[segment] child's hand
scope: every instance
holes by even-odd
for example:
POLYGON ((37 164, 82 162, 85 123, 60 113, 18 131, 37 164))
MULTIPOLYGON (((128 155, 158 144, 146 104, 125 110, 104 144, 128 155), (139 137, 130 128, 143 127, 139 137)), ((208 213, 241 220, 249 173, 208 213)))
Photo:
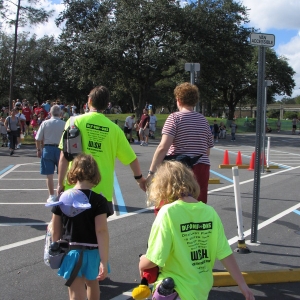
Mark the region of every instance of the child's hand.
POLYGON ((104 280, 107 276, 108 272, 107 266, 105 265, 101 262, 100 261, 99 272, 99 273, 96 279, 99 281, 100 281, 104 280))
POLYGON ((244 284, 239 286, 240 288, 240 289, 245 297, 246 300, 254 300, 255 298, 252 292, 249 287, 248 287, 246 283, 244 284))

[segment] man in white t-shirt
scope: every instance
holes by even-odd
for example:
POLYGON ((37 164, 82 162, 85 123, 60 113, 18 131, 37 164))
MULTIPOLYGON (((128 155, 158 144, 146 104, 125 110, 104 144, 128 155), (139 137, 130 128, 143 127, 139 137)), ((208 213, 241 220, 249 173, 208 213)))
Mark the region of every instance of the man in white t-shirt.
POLYGON ((154 134, 156 130, 157 123, 157 119, 153 112, 153 110, 151 110, 150 113, 149 131, 149 136, 154 139, 154 134))
POLYGON ((124 128, 124 132, 127 139, 128 139, 128 133, 129 135, 129 142, 133 142, 134 140, 132 138, 132 129, 135 122, 135 116, 134 114, 132 115, 127 117, 125 121, 124 128))

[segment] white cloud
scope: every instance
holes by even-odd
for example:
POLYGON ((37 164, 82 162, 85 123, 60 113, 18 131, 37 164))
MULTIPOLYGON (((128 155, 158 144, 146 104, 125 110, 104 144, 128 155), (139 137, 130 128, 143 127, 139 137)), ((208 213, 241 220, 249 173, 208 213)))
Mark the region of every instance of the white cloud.
POLYGON ((299 35, 297 36, 292 38, 290 42, 286 44, 282 45, 280 45, 277 52, 281 55, 285 56, 289 61, 288 60, 289 65, 293 67, 293 68, 296 73, 294 77, 294 78, 296 85, 293 93, 293 97, 300 95, 300 89, 299 91, 300 85, 300 37, 299 35))
POLYGON ((250 9, 248 12, 249 13, 250 25, 255 28, 259 28, 261 32, 268 33, 269 29, 272 34, 272 29, 283 30, 297 30, 298 34, 290 39, 287 43, 280 41, 280 36, 276 37, 276 43, 278 47, 276 51, 279 55, 285 56, 288 60, 289 65, 293 68, 296 73, 294 77, 296 85, 292 96, 294 97, 300 94, 300 34, 300 20, 299 16, 300 8, 300 0, 248 0, 244 0, 243 3, 246 7, 250 9))
MULTIPOLYGON (((36 8, 38 8, 42 7, 47 11, 54 10, 53 16, 49 18, 48 22, 46 23, 31 26, 19 27, 18 32, 29 32, 32 34, 36 34, 37 38, 41 38, 45 35, 50 35, 48 36, 54 35, 56 38, 61 33, 61 29, 56 26, 54 21, 58 16, 60 12, 64 9, 64 5, 62 4, 54 4, 50 1, 46 0, 41 0, 36 8)), ((10 34, 14 34, 14 28, 7 25, 3 22, 2 25, 2 30, 10 34)), ((14 12, 15 8, 14 6, 11 6, 13 14, 12 13, 11 18, 15 18, 14 12)), ((22 1, 22 3, 20 4, 26 5, 26 1, 22 1)))
POLYGON ((261 32, 265 32, 266 30, 271 28, 282 29, 300 29, 300 20, 299 16, 300 8, 300 0, 244 0, 242 4, 251 10, 248 11, 251 24, 256 28, 260 28, 261 32))

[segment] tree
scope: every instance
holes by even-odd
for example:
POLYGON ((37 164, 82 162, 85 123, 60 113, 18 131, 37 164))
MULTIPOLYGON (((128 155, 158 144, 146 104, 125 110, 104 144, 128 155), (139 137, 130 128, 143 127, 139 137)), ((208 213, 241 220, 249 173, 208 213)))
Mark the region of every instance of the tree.
POLYGON ((9 91, 10 73, 12 52, 11 50, 13 47, 13 39, 12 39, 4 33, 0 33, 0 66, 1 64, 0 73, 0 102, 8 104, 9 95, 9 91))
MULTIPOLYGON (((171 77, 182 70, 182 66, 177 67, 178 59, 184 56, 184 44, 180 38, 178 30, 178 20, 181 20, 181 9, 175 1, 160 0, 154 1, 132 0, 128 1, 121 0, 117 1, 89 2, 77 1, 69 2, 66 9, 59 18, 59 22, 66 21, 66 27, 61 37, 64 44, 66 56, 71 57, 80 64, 75 66, 80 70, 81 79, 77 78, 77 87, 84 77, 92 82, 99 81, 103 82, 115 91, 121 90, 126 92, 131 97, 133 105, 136 109, 137 114, 140 114, 146 102, 150 102, 149 96, 156 82, 166 77, 171 77), (168 73, 170 66, 175 66, 172 74, 168 73)), ((71 72, 72 64, 69 69, 71 72)))
POLYGON ((15 31, 14 32, 14 43, 12 61, 11 67, 10 84, 10 92, 9 107, 12 108, 12 103, 14 87, 15 73, 15 65, 17 49, 18 33, 18 28, 27 24, 31 25, 41 23, 48 21, 48 17, 54 12, 52 11, 47 11, 42 8, 38 8, 34 7, 35 4, 39 4, 39 0, 34 0, 28 1, 29 5, 21 6, 21 0, 17 0, 17 4, 9 0, 2 0, 0 4, 0 15, 9 25, 14 26, 15 31), (12 4, 16 9, 16 14, 12 10, 12 4), (13 17, 15 14, 15 20, 13 17))

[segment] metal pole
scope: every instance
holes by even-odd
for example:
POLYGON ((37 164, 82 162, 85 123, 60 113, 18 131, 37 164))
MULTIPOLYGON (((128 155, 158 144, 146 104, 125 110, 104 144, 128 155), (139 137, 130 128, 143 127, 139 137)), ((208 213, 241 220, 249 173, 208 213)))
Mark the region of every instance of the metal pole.
POLYGON ((264 173, 264 166, 265 150, 265 146, 266 128, 266 111, 267 87, 267 81, 264 81, 265 91, 263 101, 263 115, 262 132, 262 147, 261 164, 261 173, 264 173))
POLYGON ((195 82, 195 76, 194 67, 194 63, 191 63, 190 72, 190 82, 193 86, 195 82))
POLYGON ((262 111, 262 107, 264 95, 264 91, 265 61, 265 48, 259 45, 258 58, 258 77, 257 100, 257 110, 256 133, 255 154, 256 152, 255 159, 254 182, 253 189, 253 205, 252 214, 251 237, 251 242, 256 244, 257 240, 258 215, 259 209, 260 184, 260 168, 262 136, 262 121, 263 116, 262 111))

